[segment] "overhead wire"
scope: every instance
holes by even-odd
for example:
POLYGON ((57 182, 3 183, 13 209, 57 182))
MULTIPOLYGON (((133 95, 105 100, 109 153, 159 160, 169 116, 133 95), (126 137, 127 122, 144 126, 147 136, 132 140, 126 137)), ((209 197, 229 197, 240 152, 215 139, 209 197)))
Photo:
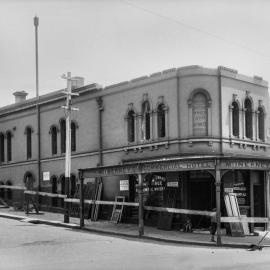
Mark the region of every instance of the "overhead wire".
POLYGON ((262 57, 265 57, 270 58, 270 55, 265 54, 260 51, 245 45, 238 42, 232 41, 225 38, 221 36, 210 32, 195 26, 186 23, 178 19, 172 18, 170 17, 157 12, 141 6, 130 2, 131 1, 123 0, 118 0, 132 7, 150 14, 159 17, 163 19, 174 23, 182 26, 183 27, 188 28, 193 30, 204 34, 208 36, 224 42, 231 45, 244 49, 250 52, 258 55, 262 57))

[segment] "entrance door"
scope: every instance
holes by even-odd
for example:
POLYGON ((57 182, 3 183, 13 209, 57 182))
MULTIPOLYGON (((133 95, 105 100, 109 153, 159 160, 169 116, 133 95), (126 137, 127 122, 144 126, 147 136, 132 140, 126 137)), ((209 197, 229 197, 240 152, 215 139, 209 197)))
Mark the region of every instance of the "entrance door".
MULTIPOLYGON (((210 211, 215 208, 216 202, 214 178, 210 174, 206 172, 191 172, 189 176, 188 187, 189 209, 194 210, 201 210, 210 211)), ((191 220, 193 227, 196 228, 204 227, 206 228, 210 226, 210 219, 204 216, 198 216, 192 215, 191 220)))
POLYGON ((263 184, 259 184, 261 185, 255 185, 253 186, 254 198, 254 216, 257 217, 263 217, 265 216, 264 201, 264 193, 263 184))

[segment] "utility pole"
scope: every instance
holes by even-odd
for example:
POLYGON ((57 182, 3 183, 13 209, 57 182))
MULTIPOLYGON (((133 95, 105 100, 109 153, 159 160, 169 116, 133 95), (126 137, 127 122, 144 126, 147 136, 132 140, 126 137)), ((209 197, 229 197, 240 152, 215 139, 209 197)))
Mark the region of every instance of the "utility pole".
POLYGON ((40 129, 40 114, 39 95, 39 74, 38 55, 38 33, 39 19, 36 15, 34 18, 35 36, 35 57, 36 77, 36 93, 37 103, 36 107, 37 113, 37 143, 38 155, 37 159, 38 167, 38 191, 42 190, 41 189, 41 161, 40 163, 41 157, 41 148, 40 129))
MULTIPOLYGON (((71 73, 67 71, 67 76, 63 74, 62 78, 67 80, 67 90, 63 92, 66 96, 66 105, 61 107, 66 110, 65 111, 66 121, 66 143, 65 164, 65 193, 69 199, 70 195, 70 183, 71 163, 71 119, 70 114, 71 116, 71 111, 78 111, 78 108, 75 108, 71 106, 71 96, 77 96, 80 94, 76 93, 71 93, 72 83, 71 73)), ((66 202, 65 201, 65 206, 64 223, 69 223, 70 211, 70 203, 66 202)))

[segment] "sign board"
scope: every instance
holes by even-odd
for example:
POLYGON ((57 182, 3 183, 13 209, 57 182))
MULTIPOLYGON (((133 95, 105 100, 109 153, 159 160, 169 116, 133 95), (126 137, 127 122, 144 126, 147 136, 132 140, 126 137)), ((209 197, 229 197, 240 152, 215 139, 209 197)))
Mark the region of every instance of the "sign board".
MULTIPOLYGON (((227 213, 228 216, 239 217, 240 217, 240 212, 237 199, 236 194, 232 193, 229 193, 224 195, 225 204, 227 213)), ((230 223, 231 235, 234 236, 243 236, 244 234, 243 226, 241 222, 237 222, 233 223, 230 223)))
POLYGON ((232 188, 224 188, 224 192, 227 193, 233 193, 234 191, 234 189, 232 188))
POLYGON ((120 180, 120 191, 128 191, 129 189, 129 180, 120 180))
POLYGON ((179 186, 178 181, 175 181, 171 182, 167 182, 167 187, 178 187, 179 186))
POLYGON ((50 172, 43 172, 43 181, 50 181, 50 172))

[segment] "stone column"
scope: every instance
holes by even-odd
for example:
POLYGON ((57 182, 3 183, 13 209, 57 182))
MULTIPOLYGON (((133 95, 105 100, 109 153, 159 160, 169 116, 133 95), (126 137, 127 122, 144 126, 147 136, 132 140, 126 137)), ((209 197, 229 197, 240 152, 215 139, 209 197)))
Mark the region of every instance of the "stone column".
POLYGON ((242 122, 243 126, 242 130, 243 128, 242 138, 245 139, 246 137, 246 130, 245 115, 246 110, 247 109, 243 108, 242 113, 242 122))
POLYGON ((257 115, 256 111, 252 111, 252 140, 257 140, 256 135, 257 137, 257 129, 258 131, 257 126, 257 122, 256 115, 257 115))
POLYGON ((259 137, 259 124, 258 117, 260 112, 259 111, 255 111, 255 140, 258 141, 259 137))
POLYGON ((233 135, 233 121, 232 112, 233 106, 230 105, 229 108, 229 137, 231 138, 233 135))
POLYGON ((158 138, 157 122, 157 110, 153 110, 151 116, 152 114, 151 126, 152 134, 150 135, 150 139, 153 140, 157 138, 158 138))
POLYGON ((143 140, 142 135, 142 114, 138 114, 137 117, 137 122, 136 120, 137 124, 137 130, 136 128, 137 132, 137 143, 139 143, 143 140))
MULTIPOLYGON (((169 120, 168 113, 169 109, 167 106, 165 109, 165 137, 168 138, 169 138, 169 120)), ((179 123, 176 124, 179 125, 179 123)))

